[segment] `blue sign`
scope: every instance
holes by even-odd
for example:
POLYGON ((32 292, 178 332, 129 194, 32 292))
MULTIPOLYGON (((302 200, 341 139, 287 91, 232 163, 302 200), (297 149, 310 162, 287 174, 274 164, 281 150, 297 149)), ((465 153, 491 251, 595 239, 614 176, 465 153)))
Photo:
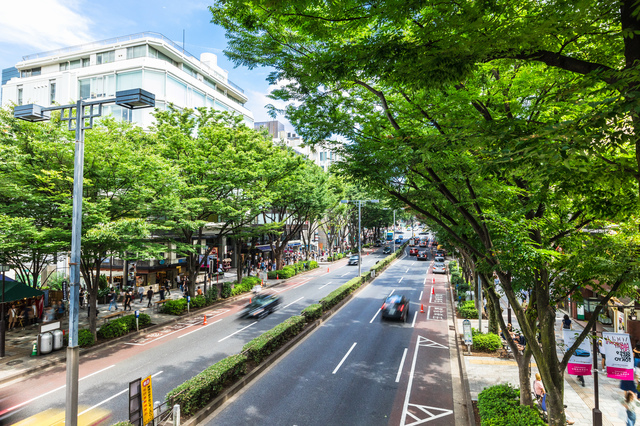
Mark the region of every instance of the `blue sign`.
POLYGON ((187 300, 189 304, 190 302, 190 296, 187 296, 187 300))
POLYGON ((135 318, 139 318, 139 312, 137 309, 135 312, 135 318))

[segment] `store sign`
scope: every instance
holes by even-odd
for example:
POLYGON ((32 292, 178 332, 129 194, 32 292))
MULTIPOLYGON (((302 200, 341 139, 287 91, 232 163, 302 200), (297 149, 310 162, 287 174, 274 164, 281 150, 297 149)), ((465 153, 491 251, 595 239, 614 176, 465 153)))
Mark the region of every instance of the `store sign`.
POLYGON ((152 378, 153 377, 149 376, 142 380, 141 395, 142 404, 143 422, 145 425, 153 421, 154 416, 153 411, 152 383, 152 378))
POLYGON ((464 339, 465 345, 470 346, 474 345, 473 344, 472 329, 470 321, 468 319, 463 321, 463 327, 464 339))
POLYGON ((634 380, 634 368, 632 348, 629 335, 626 333, 621 333, 603 332, 602 334, 604 347, 606 356, 606 363, 607 377, 622 380, 634 380))
MULTIPOLYGON (((581 343, 572 356, 571 356, 567 365, 567 372, 571 375, 592 375, 592 366, 593 360, 591 351, 590 338, 586 338, 581 343)), ((576 331, 564 329, 563 332, 564 343, 567 350, 572 347, 576 339, 580 335, 576 331)))

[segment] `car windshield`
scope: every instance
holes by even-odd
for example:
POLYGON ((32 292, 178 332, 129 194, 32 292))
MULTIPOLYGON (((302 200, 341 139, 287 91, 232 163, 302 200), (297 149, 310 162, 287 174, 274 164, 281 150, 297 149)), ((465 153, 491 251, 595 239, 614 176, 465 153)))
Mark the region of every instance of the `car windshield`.
POLYGON ((350 259, 353 260, 357 260, 358 258, 357 254, 356 256, 351 256, 350 259))
POLYGON ((397 304, 401 302, 401 296, 397 295, 393 295, 393 296, 388 297, 385 302, 385 303, 390 304, 397 304))
POLYGON ((434 266, 435 267, 441 268, 445 267, 444 263, 435 263, 434 266))

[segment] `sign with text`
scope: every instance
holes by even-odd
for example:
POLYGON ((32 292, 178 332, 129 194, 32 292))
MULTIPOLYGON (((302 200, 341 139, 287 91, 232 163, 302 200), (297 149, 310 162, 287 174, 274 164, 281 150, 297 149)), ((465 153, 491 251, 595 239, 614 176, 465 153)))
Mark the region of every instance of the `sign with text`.
POLYGON ((629 334, 625 333, 621 333, 603 332, 602 334, 604 347, 606 356, 606 361, 607 377, 622 380, 634 380, 634 362, 629 334))
POLYGON ((143 420, 143 424, 147 424, 153 421, 154 415, 153 405, 152 388, 152 378, 153 377, 149 376, 142 380, 141 393, 142 406, 143 420))
POLYGON ((463 321, 463 327, 464 339, 465 345, 469 346, 473 345, 472 329, 470 321, 468 319, 463 321))
MULTIPOLYGON (((593 360, 590 345, 591 340, 587 337, 581 343, 572 356, 571 356, 567 365, 567 372, 571 375, 592 375, 592 366, 593 360)), ((579 333, 575 331, 564 328, 563 333, 564 344, 568 350, 574 344, 576 339, 579 335, 579 333)))

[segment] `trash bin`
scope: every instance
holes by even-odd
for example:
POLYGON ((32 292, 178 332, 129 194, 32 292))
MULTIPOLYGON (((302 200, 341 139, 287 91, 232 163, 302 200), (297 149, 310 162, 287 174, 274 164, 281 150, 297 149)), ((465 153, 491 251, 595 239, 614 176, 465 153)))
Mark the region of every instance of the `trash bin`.
POLYGON ((53 350, 58 350, 63 348, 63 334, 62 330, 57 329, 57 330, 52 331, 53 339, 53 350))
POLYGON ((52 333, 48 332, 47 332, 40 334, 40 354, 47 354, 51 352, 52 352, 53 346, 53 337, 52 333))

